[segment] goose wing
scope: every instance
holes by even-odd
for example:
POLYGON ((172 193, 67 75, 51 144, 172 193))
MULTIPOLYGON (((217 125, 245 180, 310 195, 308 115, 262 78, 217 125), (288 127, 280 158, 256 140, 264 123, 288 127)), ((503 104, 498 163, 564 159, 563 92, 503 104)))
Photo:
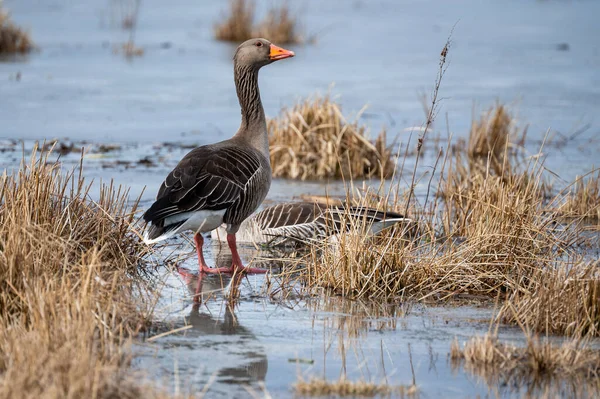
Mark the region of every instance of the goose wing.
POLYGON ((279 238, 298 240, 303 240, 311 238, 320 232, 322 226, 320 220, 324 208, 320 205, 308 202, 302 202, 298 203, 287 203, 271 206, 256 214, 253 218, 260 231, 266 236, 274 239, 279 238))
POLYGON ((202 146, 193 150, 185 156, 167 177, 158 192, 157 199, 144 215, 144 220, 159 225, 167 218, 193 211, 206 210, 221 210, 228 209, 243 195, 248 183, 260 169, 260 161, 254 152, 237 146, 202 146))

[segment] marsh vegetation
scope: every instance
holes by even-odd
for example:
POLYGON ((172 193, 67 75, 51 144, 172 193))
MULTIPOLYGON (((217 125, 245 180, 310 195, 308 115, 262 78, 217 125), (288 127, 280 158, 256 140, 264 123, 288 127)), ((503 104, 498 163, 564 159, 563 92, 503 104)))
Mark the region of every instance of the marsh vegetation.
POLYGON ((127 190, 110 184, 102 187, 97 201, 89 197, 91 186, 82 175, 82 168, 64 172, 58 163, 52 161, 49 153, 35 148, 28 160, 24 159, 19 169, 3 175, 0 180, 0 397, 8 398, 61 397, 162 397, 161 392, 143 385, 129 368, 132 355, 128 348, 132 338, 150 322, 151 296, 145 279, 143 258, 146 251, 134 226, 136 202, 131 205, 127 190))
POLYGON ((388 144, 385 130, 381 131, 374 140, 370 138, 368 128, 358 123, 358 115, 354 121, 348 121, 342 112, 341 106, 327 95, 322 97, 318 95, 299 102, 292 107, 283 109, 279 116, 268 121, 270 151, 274 177, 281 177, 305 180, 350 179, 369 178, 373 177, 386 179, 392 176, 396 166, 393 146, 388 144))
MULTIPOLYGON (((287 3, 262 10, 251 1, 233 0, 227 13, 214 25, 221 3, 208 12, 182 13, 179 5, 144 7, 144 34, 158 26, 161 35, 177 23, 190 29, 177 38, 177 52, 148 45, 142 74, 129 65, 125 76, 122 57, 114 57, 97 71, 97 44, 70 42, 27 67, 44 79, 32 81, 24 98, 4 83, 24 109, 48 109, 49 118, 26 118, 7 103, 1 110, 7 134, 39 132, 54 127, 52 135, 80 134, 78 141, 58 141, 32 150, 19 168, 21 141, 0 142, 0 157, 7 169, 0 179, 0 397, 198 397, 210 390, 224 396, 419 396, 435 396, 450 386, 462 395, 597 396, 600 323, 600 269, 598 261, 598 221, 600 214, 600 172, 591 165, 576 178, 559 178, 546 157, 560 146, 540 137, 539 126, 556 122, 541 116, 529 127, 515 118, 515 109, 500 102, 469 119, 469 107, 459 98, 478 99, 480 87, 446 97, 453 105, 444 136, 435 105, 426 107, 426 123, 412 130, 410 100, 392 82, 401 74, 403 87, 420 75, 423 64, 406 62, 401 34, 396 33, 398 52, 358 22, 355 36, 345 28, 332 33, 332 44, 351 43, 336 50, 335 57, 318 59, 333 71, 354 74, 341 99, 329 95, 308 97, 313 87, 326 87, 336 74, 301 73, 288 80, 290 89, 267 87, 264 94, 272 119, 268 122, 274 178, 271 201, 288 201, 299 196, 332 204, 362 206, 404 214, 412 220, 371 235, 369 221, 340 215, 347 228, 327 241, 311 242, 292 251, 270 249, 262 254, 248 247, 243 259, 272 270, 266 277, 197 279, 189 239, 176 239, 152 251, 140 242, 139 210, 152 201, 147 194, 138 202, 143 185, 154 185, 195 143, 219 141, 234 110, 226 102, 197 106, 198 98, 220 98, 222 86, 209 84, 196 96, 184 96, 203 62, 229 47, 212 40, 198 45, 199 33, 236 43, 259 34, 278 44, 305 42, 297 13, 287 3), (373 57, 363 64, 345 57, 365 40, 374 54, 386 54, 385 63, 373 57), (86 66, 90 76, 80 76, 72 69, 46 71, 64 56, 68 65, 86 66), (91 176, 124 180, 136 191, 91 182, 91 176), (118 141, 125 130, 134 143, 94 141, 100 130, 118 141), (436 345, 423 344, 414 371, 410 343, 419 339, 436 345), (367 101, 376 103, 374 114, 345 114, 342 110, 357 110, 367 101), (158 143, 166 132, 180 132, 182 143, 158 143), (148 84, 148 76, 168 76, 164 82, 148 84), (47 92, 48 85, 62 90, 59 99, 47 92), (198 132, 181 121, 199 124, 198 132), (66 108, 52 108, 64 100, 66 108), (465 380, 469 387, 455 388, 465 380)), ((143 53, 135 42, 141 2, 115 0, 116 26, 123 38, 106 47, 129 57, 143 53)), ((11 23, 6 12, 0 12, 0 52, 28 52, 33 46, 27 32, 11 23)), ((396 26, 398 15, 355 3, 347 10, 334 10, 341 23, 376 9, 386 29, 396 26)), ((497 70, 474 56, 465 66, 454 76, 471 82, 469 66, 491 74, 480 78, 494 83, 483 104, 497 95, 497 70)), ((212 60, 206 70, 230 79, 229 56, 212 60)), ((563 105, 563 91, 551 87, 530 97, 550 98, 557 92, 563 105)), ((574 68, 564 87, 581 90, 571 83, 587 76, 574 68)), ((499 54, 522 54, 504 43, 494 43, 499 54)), ((529 14, 523 31, 539 29, 529 14)), ((217 250, 216 266, 232 263, 217 250)), ((297 70, 311 71, 312 58, 297 70)), ((591 92, 578 92, 577 97, 594 99, 591 92)), ((420 35, 409 37, 423 49, 420 35)), ((82 38, 81 32, 68 31, 69 37, 82 38)), ((414 59, 431 55, 420 49, 414 59)), ((501 91, 504 100, 514 93, 501 91)), ((519 70, 529 80, 531 71, 519 70)))
POLYGON ((5 54, 22 54, 27 53, 33 50, 35 46, 28 32, 14 23, 11 19, 9 12, 5 9, 3 7, 2 1, 0 0, 0 55, 5 54))
POLYGON ((259 23, 255 24, 256 3, 252 0, 230 0, 228 10, 222 17, 222 21, 218 22, 214 25, 214 32, 216 39, 238 43, 254 37, 259 37, 268 38, 271 42, 279 44, 301 43, 305 41, 300 32, 299 23, 295 14, 291 11, 287 2, 283 2, 278 6, 274 6, 270 8, 264 18, 259 23))

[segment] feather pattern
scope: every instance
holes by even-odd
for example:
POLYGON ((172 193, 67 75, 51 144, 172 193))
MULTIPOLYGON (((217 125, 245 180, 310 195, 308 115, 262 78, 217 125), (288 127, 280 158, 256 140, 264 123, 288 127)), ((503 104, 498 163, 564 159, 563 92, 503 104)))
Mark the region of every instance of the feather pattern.
POLYGON ((177 216, 204 210, 214 211, 225 210, 222 221, 230 226, 230 230, 236 230, 238 225, 256 209, 264 199, 270 186, 271 174, 269 162, 260 151, 248 146, 238 146, 235 139, 215 144, 199 147, 187 154, 167 177, 160 188, 156 201, 144 215, 144 219, 156 228, 148 233, 148 238, 151 240, 166 232, 169 220, 180 222, 177 216))
MULTIPOLYGON (((285 245, 316 239, 322 239, 350 229, 352 225, 362 221, 371 234, 375 234, 388 227, 401 222, 409 223, 410 219, 400 214, 366 207, 330 206, 306 202, 298 203, 284 203, 268 207, 244 221, 238 232, 238 241, 274 246, 285 245)), ((221 240, 224 236, 224 231, 213 232, 213 238, 221 240)))

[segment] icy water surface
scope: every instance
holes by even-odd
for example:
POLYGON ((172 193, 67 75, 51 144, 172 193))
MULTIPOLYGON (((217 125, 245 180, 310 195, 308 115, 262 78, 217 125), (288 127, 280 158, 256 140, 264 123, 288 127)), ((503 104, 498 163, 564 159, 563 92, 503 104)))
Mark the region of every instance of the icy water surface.
MULTIPOLYGON (((467 135, 472 117, 498 100, 513 104, 522 126, 528 125, 527 152, 536 154, 548 130, 552 139, 543 149, 547 168, 566 181, 598 164, 600 92, 600 1, 473 0, 371 1, 305 1, 292 3, 309 34, 316 34, 316 44, 291 47, 298 55, 261 71, 261 92, 267 115, 275 116, 281 107, 319 91, 324 94, 330 87, 350 116, 369 103, 361 118, 375 132, 386 125, 389 138, 406 144, 409 136, 425 120, 419 93, 429 93, 434 82, 440 51, 454 26, 449 62, 440 93, 442 99, 432 135, 451 133, 455 139, 467 135)), ((0 169, 16 167, 21 157, 21 140, 28 154, 35 140, 58 138, 75 149, 86 145, 85 167, 86 177, 128 185, 134 198, 141 194, 143 208, 149 205, 164 177, 190 147, 230 137, 239 125, 239 110, 233 84, 231 58, 235 46, 212 40, 212 24, 218 19, 225 2, 181 0, 167 1, 143 0, 135 42, 144 49, 144 56, 128 60, 113 50, 129 38, 120 26, 119 0, 4 0, 15 21, 30 29, 40 51, 22 58, 4 57, 0 62, 0 169), (100 145, 117 146, 108 150, 100 145)), ((156 316, 160 326, 150 336, 181 327, 180 332, 137 344, 134 366, 173 391, 198 393, 208 386, 209 397, 292 396, 291 386, 300 375, 337 378, 344 372, 349 378, 410 384, 414 379, 424 397, 523 396, 531 387, 512 388, 500 382, 490 385, 460 369, 453 371, 447 359, 451 341, 485 333, 491 309, 475 307, 445 308, 397 303, 387 307, 323 298, 308 300, 295 297, 269 299, 265 294, 265 276, 252 276, 240 282, 240 299, 232 304, 222 296, 231 289, 230 282, 207 278, 201 286, 204 292, 213 292, 201 306, 191 300, 197 285, 194 258, 177 263, 191 272, 181 274, 157 257, 164 285, 156 316)), ((306 194, 343 195, 344 184, 275 180, 267 201, 285 201, 306 194)), ((210 264, 228 261, 215 244, 207 246, 206 255, 210 264)), ((522 343, 522 334, 513 328, 501 329, 500 337, 522 343)), ((430 149, 421 164, 421 172, 430 171, 436 158, 430 149)), ((77 164, 79 155, 66 151, 61 160, 70 167, 77 164)), ((417 186, 417 194, 425 193, 426 178, 417 186)), ((246 261, 256 256, 254 251, 245 252, 246 261)), ((259 1, 259 15, 269 2, 259 1)), ((178 250, 191 254, 191 245, 178 250)))

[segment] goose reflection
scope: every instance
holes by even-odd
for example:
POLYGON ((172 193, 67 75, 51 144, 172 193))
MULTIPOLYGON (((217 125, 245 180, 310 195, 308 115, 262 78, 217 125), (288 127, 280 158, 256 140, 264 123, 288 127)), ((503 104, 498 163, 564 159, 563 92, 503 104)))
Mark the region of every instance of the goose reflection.
MULTIPOLYGON (((178 272, 183 279, 189 292, 193 298, 193 304, 189 315, 185 317, 186 324, 192 326, 186 333, 186 337, 191 338, 195 336, 204 338, 202 342, 203 349, 209 352, 208 356, 202 355, 206 359, 212 359, 210 363, 218 368, 214 372, 219 383, 233 384, 248 383, 264 381, 268 370, 268 361, 264 348, 251 330, 241 325, 235 314, 241 281, 245 278, 242 274, 226 275, 209 275, 195 274, 184 268, 178 268, 178 272), (210 299, 211 309, 215 305, 219 305, 223 308, 213 314, 205 305, 210 299)), ((231 254, 226 254, 217 257, 217 262, 227 264, 231 262, 231 254)))
MULTIPOLYGON (((227 274, 223 273, 219 274, 209 274, 193 272, 185 267, 177 266, 177 272, 184 280, 194 302, 199 304, 204 303, 208 300, 218 298, 224 298, 233 304, 239 299, 241 282, 248 277, 242 273, 227 274)), ((240 254, 247 255, 243 258, 253 258, 252 266, 267 269, 289 270, 289 267, 297 267, 299 257, 302 253, 292 249, 284 251, 266 250, 257 250, 256 248, 240 246, 239 250, 240 254)), ((214 248, 215 255, 215 267, 218 268, 224 265, 232 264, 232 253, 222 248, 214 248)))

